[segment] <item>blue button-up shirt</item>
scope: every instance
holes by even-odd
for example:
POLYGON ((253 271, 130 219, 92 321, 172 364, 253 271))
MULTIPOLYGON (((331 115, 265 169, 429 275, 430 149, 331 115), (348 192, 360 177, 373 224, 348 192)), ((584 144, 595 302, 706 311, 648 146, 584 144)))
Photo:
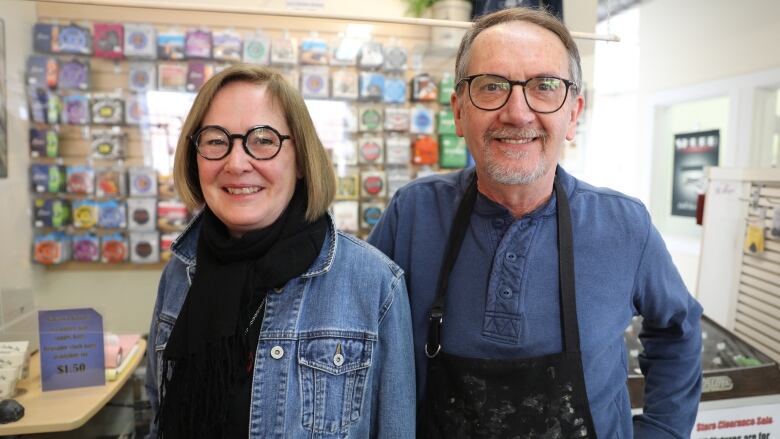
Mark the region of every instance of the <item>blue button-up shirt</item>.
MULTIPOLYGON (((689 437, 697 412, 701 383, 700 305, 687 291, 645 207, 638 201, 611 190, 596 188, 577 180, 558 167, 558 175, 570 200, 574 240, 577 312, 587 395, 599 438, 660 437, 689 437), (646 400, 643 413, 632 424, 627 386, 627 358, 623 335, 633 316, 644 315, 644 330, 640 337, 645 351, 639 361, 646 378, 646 400)), ((501 359, 534 357, 562 351, 555 195, 538 209, 520 218, 514 218, 508 210, 479 194, 472 212, 470 224, 450 278, 443 324, 442 346, 445 351, 462 356, 501 359)), ((416 180, 397 192, 368 240, 404 268, 411 303, 419 399, 424 389, 427 360, 423 352, 428 332, 428 312, 434 299, 437 280, 454 214, 474 169, 416 180)))
MULTIPOLYGON (((415 429, 414 370, 409 305, 402 271, 396 264, 364 242, 335 230, 331 218, 321 253, 306 272, 290 281, 281 289, 268 291, 254 365, 249 424, 250 438, 413 438, 415 429)), ((196 267, 196 249, 200 220, 199 216, 172 246, 173 256, 162 274, 149 337, 146 387, 154 413, 158 410, 160 377, 163 352, 187 293, 196 267)), ((150 438, 158 435, 153 424, 150 438)))

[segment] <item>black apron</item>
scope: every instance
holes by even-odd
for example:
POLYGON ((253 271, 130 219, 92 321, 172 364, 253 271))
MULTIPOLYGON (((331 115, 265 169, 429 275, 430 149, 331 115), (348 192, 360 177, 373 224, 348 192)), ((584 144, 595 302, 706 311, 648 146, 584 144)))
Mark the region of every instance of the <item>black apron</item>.
POLYGON ((469 358, 448 354, 440 343, 445 298, 450 273, 460 250, 477 194, 476 173, 457 209, 438 281, 436 298, 429 314, 429 332, 425 352, 429 358, 425 394, 419 413, 417 437, 425 438, 596 438, 586 393, 582 365, 576 312, 571 218, 567 196, 556 177, 554 185, 556 196, 563 347, 563 352, 539 357, 509 360, 469 358))

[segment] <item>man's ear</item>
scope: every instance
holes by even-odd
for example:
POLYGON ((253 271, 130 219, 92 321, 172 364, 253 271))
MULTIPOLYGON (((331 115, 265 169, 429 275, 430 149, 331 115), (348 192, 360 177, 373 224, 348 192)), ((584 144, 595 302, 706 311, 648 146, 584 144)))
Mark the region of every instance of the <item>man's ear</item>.
POLYGON ((463 131, 461 126, 462 106, 462 102, 458 96, 457 91, 453 91, 450 98, 451 107, 453 112, 454 121, 456 129, 456 133, 459 137, 463 137, 463 131))
POLYGON ((566 135, 566 139, 570 141, 574 140, 576 132, 577 121, 581 114, 584 108, 585 101, 583 95, 577 94, 574 102, 569 110, 569 118, 567 130, 566 135))

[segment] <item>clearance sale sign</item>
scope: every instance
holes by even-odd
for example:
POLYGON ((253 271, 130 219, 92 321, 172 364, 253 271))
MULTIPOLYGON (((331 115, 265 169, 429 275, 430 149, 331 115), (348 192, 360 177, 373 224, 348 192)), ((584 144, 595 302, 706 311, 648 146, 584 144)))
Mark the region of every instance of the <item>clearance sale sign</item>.
POLYGON ((767 405, 751 406, 699 412, 691 437, 693 439, 780 439, 780 403, 767 405))

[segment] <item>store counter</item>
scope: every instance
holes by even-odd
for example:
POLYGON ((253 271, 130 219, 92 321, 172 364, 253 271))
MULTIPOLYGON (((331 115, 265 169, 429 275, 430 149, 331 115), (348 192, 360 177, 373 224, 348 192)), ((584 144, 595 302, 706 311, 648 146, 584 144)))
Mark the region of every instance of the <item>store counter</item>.
POLYGON ((126 383, 143 358, 146 348, 146 343, 142 338, 138 343, 138 348, 123 369, 113 381, 106 381, 106 385, 43 392, 41 388, 40 361, 39 351, 32 355, 30 360, 28 377, 17 383, 17 395, 13 398, 25 408, 25 416, 18 421, 0 426, 0 436, 69 431, 80 427, 86 423, 112 399, 126 383))

